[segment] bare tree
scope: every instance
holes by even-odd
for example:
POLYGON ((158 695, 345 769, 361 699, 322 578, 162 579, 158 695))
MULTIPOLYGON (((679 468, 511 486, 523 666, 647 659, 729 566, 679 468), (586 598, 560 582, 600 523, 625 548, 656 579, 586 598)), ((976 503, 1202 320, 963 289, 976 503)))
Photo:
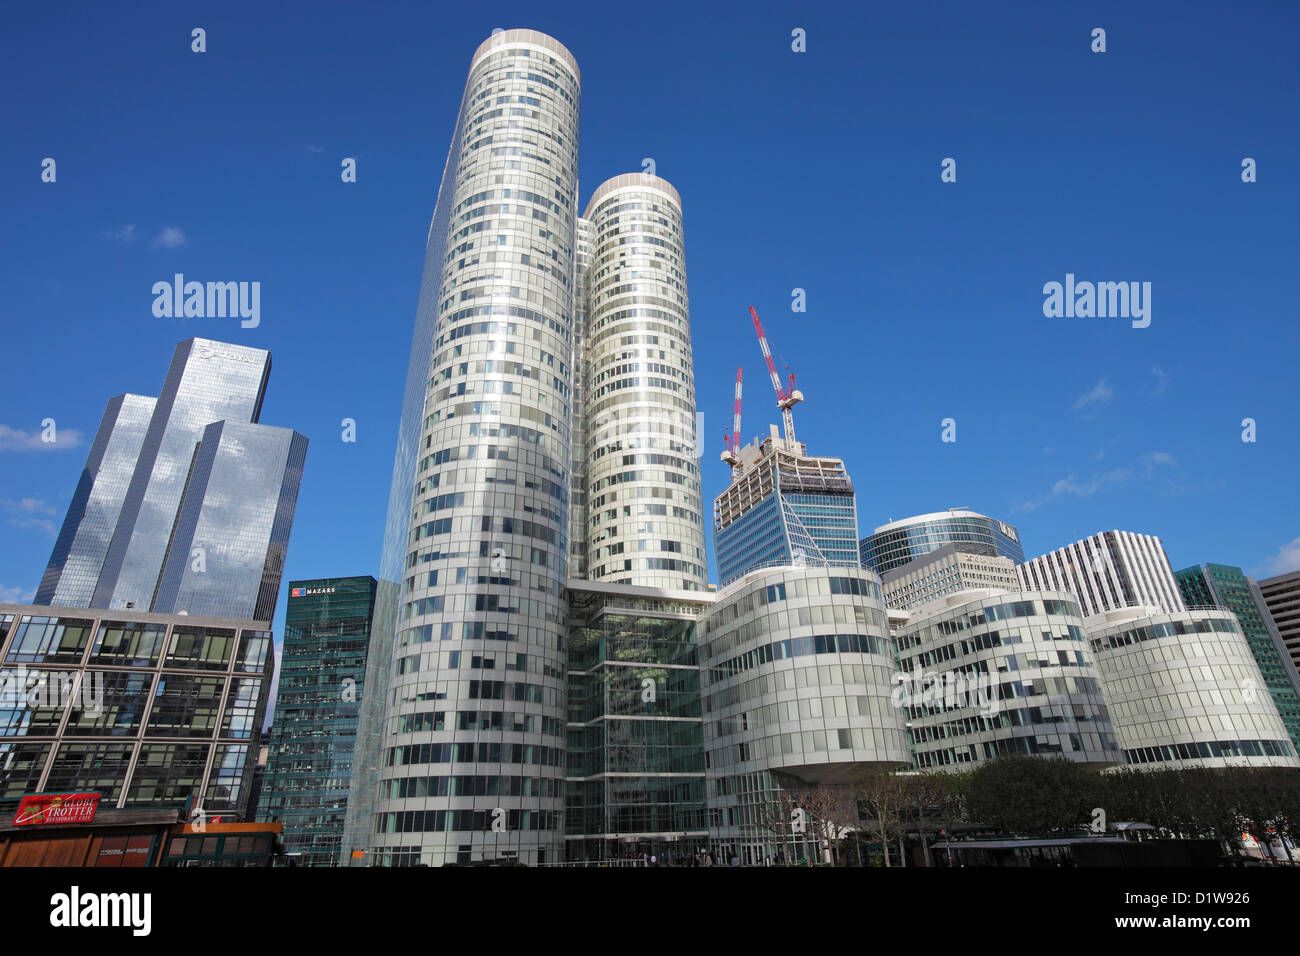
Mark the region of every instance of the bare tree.
MULTIPOLYGON (((866 830, 880 842, 884 855, 885 867, 892 866, 889 845, 890 837, 899 831, 899 811, 905 801, 904 785, 900 783, 901 778, 885 769, 872 769, 858 776, 851 785, 851 790, 864 806, 865 813, 863 820, 866 830)), ((905 860, 900 860, 901 865, 906 865, 905 860)))

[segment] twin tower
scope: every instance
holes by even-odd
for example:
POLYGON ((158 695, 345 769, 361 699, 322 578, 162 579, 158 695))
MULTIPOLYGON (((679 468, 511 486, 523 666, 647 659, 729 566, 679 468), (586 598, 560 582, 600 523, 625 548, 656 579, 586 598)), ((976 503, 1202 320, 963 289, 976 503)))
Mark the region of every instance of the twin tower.
POLYGON ((396 820, 411 845, 449 859, 489 822, 507 831, 531 863, 553 860, 564 806, 566 583, 575 580, 702 592, 708 585, 681 201, 672 185, 650 174, 620 175, 598 186, 580 217, 578 174, 581 80, 575 58, 557 40, 532 30, 494 33, 474 54, 430 228, 390 495, 374 635, 363 705, 347 845, 368 845, 376 819, 396 820), (499 802, 457 798, 501 794, 499 802))

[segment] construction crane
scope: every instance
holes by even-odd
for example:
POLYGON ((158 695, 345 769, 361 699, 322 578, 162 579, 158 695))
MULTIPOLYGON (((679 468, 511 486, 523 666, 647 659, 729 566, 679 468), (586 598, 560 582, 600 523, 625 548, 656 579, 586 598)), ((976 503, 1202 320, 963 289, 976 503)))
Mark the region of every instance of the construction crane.
POLYGON ((739 462, 738 452, 740 441, 742 384, 743 368, 738 368, 735 384, 734 397, 734 410, 732 434, 728 435, 724 432, 724 443, 725 447, 720 459, 734 469, 739 462))
POLYGON ((777 405, 783 412, 784 439, 792 443, 796 441, 792 411, 793 406, 804 400, 803 393, 795 388, 795 377, 792 372, 789 376, 788 385, 783 387, 776 369, 767 338, 756 310, 751 305, 749 309, 777 398, 777 405))

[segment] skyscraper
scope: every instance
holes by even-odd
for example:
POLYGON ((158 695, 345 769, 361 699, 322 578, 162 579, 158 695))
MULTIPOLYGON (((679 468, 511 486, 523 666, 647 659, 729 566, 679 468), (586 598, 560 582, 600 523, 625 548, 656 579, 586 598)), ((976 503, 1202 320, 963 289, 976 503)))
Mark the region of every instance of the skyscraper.
POLYGON ((1025 590, 1066 590, 1078 597, 1085 618, 1126 607, 1145 606, 1181 612, 1185 607, 1163 546, 1156 536, 1108 530, 1020 564, 1016 571, 1025 590))
POLYGON ((359 711, 377 583, 371 576, 290 581, 277 699, 270 740, 269 755, 258 812, 259 818, 283 823, 286 852, 299 855, 301 865, 318 866, 346 865, 348 853, 340 855, 359 711))
POLYGON ((177 346, 159 399, 126 394, 110 401, 37 594, 36 604, 140 610, 266 622, 272 620, 306 454, 307 438, 290 430, 257 424, 271 363, 267 351, 192 337, 177 346))
POLYGON ((198 444, 207 425, 222 420, 257 423, 270 369, 270 354, 263 350, 194 338, 178 345, 147 431, 91 603, 94 607, 151 609, 172 532, 198 444))
POLYGON ((585 296, 583 339, 585 404, 583 417, 584 487, 575 487, 575 495, 585 492, 587 579, 683 590, 706 589, 708 582, 695 418, 696 410, 681 201, 672 185, 651 174, 623 174, 598 186, 587 205, 586 218, 591 224, 591 259, 580 280, 585 296))
POLYGON ((1261 596, 1267 607, 1279 637, 1296 667, 1300 669, 1300 569, 1261 580, 1258 584, 1261 596))
POLYGON ((110 399, 58 537, 50 560, 34 599, 38 605, 89 606, 139 457, 156 402, 153 397, 125 394, 110 399))
POLYGON ((1009 524, 979 513, 963 509, 950 509, 943 512, 929 513, 891 521, 860 541, 860 554, 862 565, 884 575, 947 544, 955 544, 968 553, 1004 556, 1017 563, 1025 561, 1017 529, 1009 524))
POLYGON ((774 425, 767 438, 739 449, 739 463, 733 466, 730 485, 714 500, 714 537, 720 587, 726 586, 755 568, 783 565, 859 568, 858 531, 854 490, 842 459, 808 456, 804 444, 780 437, 774 425))
POLYGON ((563 858, 564 586, 568 560, 577 167, 580 76, 574 57, 555 39, 533 31, 511 30, 490 36, 473 56, 428 242, 386 527, 381 589, 365 697, 359 750, 361 791, 378 775, 380 792, 349 805, 348 845, 375 849, 376 863, 446 863, 499 855, 534 864, 563 858), (405 797, 428 795, 417 811, 405 797), (450 777, 453 762, 463 768, 474 772, 450 777))
POLYGON ((289 429, 224 421, 209 424, 198 447, 161 574, 154 610, 164 613, 178 611, 213 616, 270 620, 274 614, 308 443, 305 437, 289 429))

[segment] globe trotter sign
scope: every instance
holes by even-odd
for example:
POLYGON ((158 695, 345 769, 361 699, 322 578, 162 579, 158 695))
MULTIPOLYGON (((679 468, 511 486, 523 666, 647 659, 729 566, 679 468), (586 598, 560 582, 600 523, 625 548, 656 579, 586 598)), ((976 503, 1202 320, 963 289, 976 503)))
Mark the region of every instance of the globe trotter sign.
POLYGON ((92 822, 96 812, 100 793, 35 794, 22 796, 13 825, 83 824, 92 822))

